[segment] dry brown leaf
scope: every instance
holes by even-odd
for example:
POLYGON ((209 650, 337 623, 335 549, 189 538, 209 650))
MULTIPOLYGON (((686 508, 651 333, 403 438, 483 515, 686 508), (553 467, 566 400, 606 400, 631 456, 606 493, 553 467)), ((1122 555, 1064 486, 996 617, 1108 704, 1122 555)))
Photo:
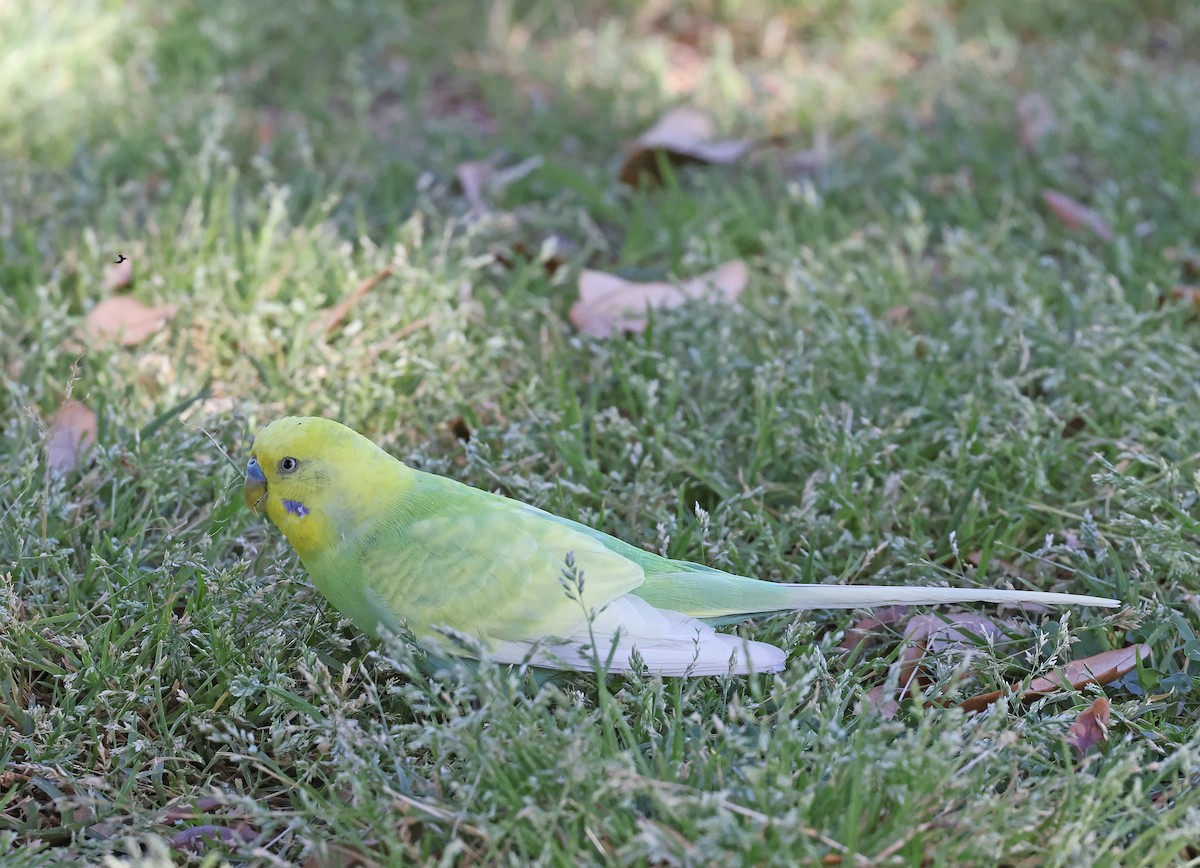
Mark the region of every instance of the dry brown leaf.
POLYGON ((104 289, 110 292, 128 287, 132 281, 133 268, 131 259, 125 258, 121 261, 110 264, 107 270, 103 284, 104 289))
POLYGON ((980 641, 1003 642, 1009 633, 1005 626, 984 615, 973 613, 945 613, 938 615, 919 615, 911 619, 906 626, 905 637, 921 642, 929 653, 939 653, 951 649, 977 647, 980 641))
POLYGON ((304 868, 376 868, 380 863, 356 847, 330 842, 323 842, 318 844, 314 851, 304 863, 304 868))
POLYGON ((61 476, 74 470, 86 457, 95 443, 98 431, 97 414, 78 400, 68 399, 58 409, 51 424, 47 445, 47 461, 52 476, 61 476))
POLYGON ((828 129, 821 127, 814 132, 813 144, 811 148, 793 152, 785 161, 785 169, 790 172, 801 174, 814 174, 828 167, 833 160, 834 152, 828 129))
POLYGON ((1200 286, 1179 285, 1173 288, 1170 295, 1173 299, 1190 301, 1196 313, 1200 315, 1200 286))
MULTIPOLYGON (((1138 661, 1149 657, 1150 649, 1148 645, 1140 644, 1105 652, 1065 664, 1054 671, 1051 675, 1034 679, 1021 695, 1023 699, 1028 700, 1064 689, 1078 689, 1093 683, 1103 685, 1122 677, 1136 668, 1138 661)), ((967 712, 980 710, 995 702, 1003 695, 1001 690, 969 698, 960 704, 967 712)), ((1020 691, 1020 683, 1011 686, 1013 691, 1020 691)))
POLYGON ((1086 228, 1105 241, 1110 243, 1115 236, 1111 227, 1097 212, 1065 194, 1052 190, 1045 190, 1042 194, 1042 199, 1050 209, 1064 224, 1073 229, 1086 228))
POLYGON ((472 81, 454 76, 437 76, 430 84, 423 107, 426 117, 448 120, 473 127, 476 132, 483 135, 495 135, 501 130, 500 123, 492 113, 478 86, 472 81))
POLYGON ((901 668, 899 682, 902 689, 906 689, 914 679, 922 679, 926 676, 920 664, 928 654, 937 654, 951 649, 976 647, 980 641, 1003 642, 1007 636, 1005 628, 986 616, 975 613, 946 613, 939 615, 918 615, 909 621, 904 631, 907 643, 901 652, 898 662, 901 668))
POLYGON ((1082 755, 1100 743, 1107 740, 1111 709, 1108 699, 1100 696, 1089 707, 1079 714, 1068 730, 1067 741, 1082 755))
POLYGON ((494 169, 491 163, 484 161, 467 161, 459 164, 456 168, 456 177, 466 199, 474 211, 481 213, 487 212, 488 207, 484 199, 484 191, 493 176, 494 169))
POLYGON ((750 140, 744 139, 709 141, 716 130, 710 116, 694 108, 682 107, 668 112, 649 129, 636 139, 619 172, 619 180, 633 187, 646 181, 661 182, 659 166, 659 153, 675 163, 702 163, 722 165, 730 164, 741 158, 750 147, 750 140))
POLYGON ((693 46, 680 42, 671 42, 667 49, 667 69, 663 78, 664 89, 669 93, 677 95, 694 92, 702 77, 708 58, 693 46))
POLYGON ((173 304, 149 306, 130 296, 115 296, 103 300, 95 306, 86 318, 87 331, 94 340, 101 341, 114 340, 125 346, 136 345, 157 332, 174 316, 177 309, 173 304))
POLYGON ((1048 100, 1040 92, 1025 93, 1019 100, 1016 109, 1019 125, 1019 141, 1026 150, 1033 150, 1040 141, 1054 129, 1057 123, 1057 116, 1048 100))
POLYGON ((924 184, 927 191, 931 194, 940 198, 947 198, 953 195, 972 192, 975 187, 973 175, 969 167, 961 167, 953 173, 945 174, 934 174, 925 178, 924 184))
POLYGON ((237 845, 254 842, 259 835, 258 831, 243 821, 235 821, 232 827, 228 826, 209 824, 186 828, 174 834, 167 842, 173 849, 196 854, 203 853, 216 846, 225 845, 237 845))
POLYGON ((356 289, 352 293, 330 308, 325 315, 311 324, 310 331, 323 331, 327 334, 335 331, 355 305, 381 282, 392 274, 392 267, 388 266, 372 276, 362 280, 356 289))
POLYGON ((641 333, 646 329, 648 309, 673 309, 690 300, 708 298, 727 303, 733 303, 747 285, 748 269, 743 260, 733 260, 713 270, 678 284, 662 282, 636 283, 601 271, 583 270, 579 280, 579 299, 569 311, 570 322, 583 333, 592 337, 605 338, 625 332, 641 333))
POLYGON ((895 718, 899 710, 899 703, 894 696, 890 695, 885 684, 878 684, 870 689, 867 693, 867 700, 870 706, 881 718, 889 720, 895 718))
POLYGON ((172 824, 182 820, 195 819, 212 812, 224 805, 223 800, 212 796, 199 798, 195 803, 188 805, 176 805, 167 809, 162 818, 162 822, 172 824))
POLYGON ((865 616, 855 621, 847 628, 845 636, 838 647, 848 651, 854 649, 866 639, 870 632, 880 627, 888 626, 897 622, 908 612, 909 607, 898 605, 883 607, 873 610, 871 615, 865 616))
POLYGON ((578 245, 570 239, 560 235, 552 234, 542 239, 536 248, 523 241, 517 241, 508 247, 494 247, 491 252, 497 263, 508 269, 515 268, 518 264, 529 263, 540 263, 548 276, 554 276, 578 250, 578 245))
POLYGON ((446 425, 456 439, 463 442, 469 442, 473 436, 469 425, 463 417, 459 415, 446 425))

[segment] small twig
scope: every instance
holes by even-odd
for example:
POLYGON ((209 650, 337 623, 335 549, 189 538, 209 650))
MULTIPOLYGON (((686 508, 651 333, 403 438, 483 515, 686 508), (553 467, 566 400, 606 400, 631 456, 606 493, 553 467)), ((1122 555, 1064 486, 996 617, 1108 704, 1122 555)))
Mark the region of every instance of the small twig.
POLYGON ((432 324, 435 320, 431 314, 412 321, 394 332, 386 338, 368 347, 365 359, 365 365, 371 365, 384 350, 394 346, 407 337, 432 324))
POLYGON ((333 332, 341 323, 355 305, 381 282, 393 274, 393 267, 389 265, 376 274, 361 281, 355 291, 333 306, 321 319, 314 322, 310 328, 314 331, 322 331, 327 335, 333 332))

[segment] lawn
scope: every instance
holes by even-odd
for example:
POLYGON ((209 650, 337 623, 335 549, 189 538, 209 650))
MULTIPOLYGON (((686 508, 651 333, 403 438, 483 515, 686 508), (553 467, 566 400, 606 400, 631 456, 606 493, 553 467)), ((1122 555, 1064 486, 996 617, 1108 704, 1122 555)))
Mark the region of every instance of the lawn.
POLYGON ((596 2, 151 2, 0 2, 0 854, 8 866, 522 864, 1165 865, 1200 858, 1200 523, 1200 6, 1186 0, 1054 0, 596 2), (256 430, 287 413, 336 417, 413 466, 524 500, 659 552, 774 581, 1008 586, 1119 597, 1123 609, 954 608, 984 616, 954 632, 924 611, 818 611, 761 618, 736 629, 788 649, 784 674, 683 680, 574 674, 547 681, 522 668, 464 665, 429 677, 419 648, 366 638, 325 603, 279 532, 244 506, 240 479, 256 430), (737 299, 709 297, 649 312, 643 327, 590 334, 572 312, 585 270, 676 284, 738 260, 748 277, 737 299), (678 106, 706 113, 716 140, 743 140, 745 153, 712 163, 644 157, 655 176, 623 184, 620 170, 637 136, 678 106), (1035 688, 1066 662, 1142 645, 1146 657, 1108 680, 1035 688))

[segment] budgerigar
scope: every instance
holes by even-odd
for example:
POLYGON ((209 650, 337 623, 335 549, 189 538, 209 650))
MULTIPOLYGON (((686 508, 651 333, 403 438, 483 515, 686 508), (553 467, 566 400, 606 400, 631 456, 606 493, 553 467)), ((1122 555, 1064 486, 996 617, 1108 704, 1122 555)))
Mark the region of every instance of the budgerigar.
POLYGON ((887 604, 1022 603, 1116 606, 1117 600, 1092 596, 1012 590, 776 583, 735 575, 695 563, 661 557, 582 524, 508 498, 408 467, 356 432, 333 420, 290 416, 269 424, 256 438, 245 477, 245 500, 257 511, 265 511, 292 544, 317 587, 333 605, 366 632, 406 627, 419 644, 436 655, 470 654, 475 646, 493 660, 559 669, 590 669, 598 659, 611 672, 629 672, 638 655, 650 672, 673 676, 781 671, 787 656, 779 647, 719 632, 713 626, 772 612, 818 608, 856 608, 887 604))

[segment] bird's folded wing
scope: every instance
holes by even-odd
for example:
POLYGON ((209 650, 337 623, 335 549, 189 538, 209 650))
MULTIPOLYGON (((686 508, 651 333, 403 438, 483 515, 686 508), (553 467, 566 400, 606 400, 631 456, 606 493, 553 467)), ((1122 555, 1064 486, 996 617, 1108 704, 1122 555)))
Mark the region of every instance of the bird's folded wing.
POLYGON ((374 593, 398 622, 405 622, 419 638, 428 638, 440 628, 448 628, 484 641, 542 641, 571 635, 587 623, 589 616, 644 582, 643 568, 589 536, 552 521, 505 498, 467 489, 479 498, 460 496, 414 511, 417 517, 408 522, 398 521, 363 550, 363 572, 374 593), (564 587, 563 579, 569 553, 582 579, 582 590, 564 587))

